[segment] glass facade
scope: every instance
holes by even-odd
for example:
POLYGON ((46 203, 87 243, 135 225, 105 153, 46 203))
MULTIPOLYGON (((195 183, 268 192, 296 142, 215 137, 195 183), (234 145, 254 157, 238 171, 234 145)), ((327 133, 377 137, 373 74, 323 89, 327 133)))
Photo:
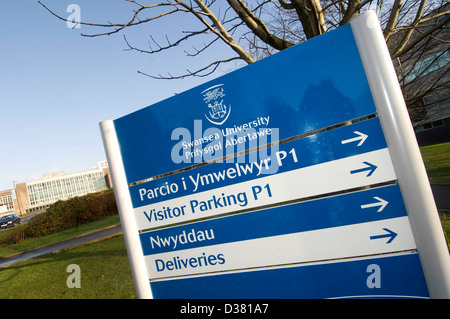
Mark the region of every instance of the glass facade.
POLYGON ((416 63, 409 65, 405 68, 405 75, 404 79, 400 79, 400 81, 405 81, 405 83, 411 82, 417 78, 425 76, 431 73, 447 66, 450 64, 450 55, 448 51, 443 51, 441 52, 429 53, 426 57, 416 61, 416 63))
POLYGON ((27 183, 27 189, 30 205, 27 211, 31 211, 37 207, 44 207, 59 200, 64 200, 72 197, 84 195, 88 193, 100 191, 107 188, 103 170, 93 170, 80 173, 60 176, 27 183))

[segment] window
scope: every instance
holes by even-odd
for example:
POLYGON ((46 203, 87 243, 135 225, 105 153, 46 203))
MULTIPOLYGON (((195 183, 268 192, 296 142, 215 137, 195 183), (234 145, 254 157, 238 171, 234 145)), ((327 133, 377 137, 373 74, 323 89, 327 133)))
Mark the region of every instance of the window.
POLYGON ((0 211, 5 211, 5 212, 9 211, 13 211, 14 209, 13 199, 11 195, 7 195, 7 196, 0 197, 0 208, 1 206, 0 211))
POLYGON ((416 63, 406 66, 404 74, 405 74, 405 78, 399 81, 404 81, 407 83, 411 82, 417 78, 424 76, 441 68, 447 66, 450 62, 450 57, 449 52, 446 51, 442 52, 436 52, 431 54, 425 58, 416 62, 416 63))

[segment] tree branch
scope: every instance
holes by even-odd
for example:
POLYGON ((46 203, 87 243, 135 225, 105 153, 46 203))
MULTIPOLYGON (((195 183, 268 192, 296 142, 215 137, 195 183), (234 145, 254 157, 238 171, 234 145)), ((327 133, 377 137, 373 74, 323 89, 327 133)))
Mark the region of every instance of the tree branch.
MULTIPOLYGON (((120 31, 130 26, 134 26, 149 22, 157 19, 174 13, 180 11, 179 7, 174 9, 174 10, 166 12, 156 16, 142 20, 138 18, 138 14, 145 9, 169 6, 173 7, 173 3, 162 3, 148 6, 142 6, 137 10, 135 10, 133 16, 128 23, 122 24, 104 24, 92 23, 77 21, 78 24, 96 27, 116 28, 115 30, 108 32, 88 35, 83 33, 82 36, 89 37, 94 37, 107 35, 111 35, 120 31)), ((38 0, 38 3, 46 9, 50 13, 54 16, 63 21, 68 21, 66 18, 62 17, 55 13, 38 0)), ((129 1, 137 4, 139 4, 135 1, 129 1)))
POLYGON ((141 71, 138 71, 139 74, 145 75, 154 79, 172 80, 177 79, 183 79, 190 76, 199 77, 205 77, 215 72, 219 65, 223 63, 227 63, 235 60, 239 60, 241 58, 239 57, 234 57, 229 59, 217 61, 211 63, 207 66, 192 72, 188 70, 187 69, 187 73, 180 75, 176 76, 172 76, 169 72, 167 77, 160 74, 157 76, 151 75, 141 71), (207 70, 210 69, 207 73, 200 74, 203 72, 207 70))
POLYGON ((413 48, 417 44, 436 31, 440 29, 446 25, 450 22, 450 15, 439 23, 438 23, 433 27, 429 28, 427 31, 416 37, 407 45, 408 41, 409 41, 414 30, 420 31, 416 28, 411 28, 405 35, 400 43, 394 51, 393 58, 396 58, 407 52, 413 48))
MULTIPOLYGON (((297 15, 302 25, 305 34, 308 39, 317 36, 326 32, 327 30, 324 17, 324 12, 322 8, 319 0, 291 0, 290 4, 295 8, 297 15)), ((283 0, 282 6, 290 7, 283 0)))
MULTIPOLYGON (((398 17, 400 12, 403 1, 404 0, 395 0, 391 10, 390 16, 389 17, 388 22, 383 32, 384 37, 387 42, 392 33, 397 22, 398 17)), ((427 0, 422 1, 423 2, 427 0)))
POLYGON ((254 34, 264 42, 278 50, 283 50, 290 47, 294 45, 294 44, 279 38, 272 34, 271 33, 263 22, 250 11, 241 0, 226 0, 229 4, 247 26, 254 34))
POLYGON ((350 22, 351 19, 356 16, 361 7, 361 1, 359 0, 350 0, 348 4, 348 6, 340 23, 340 26, 344 25, 350 22))
POLYGON ((158 46, 158 49, 156 50, 151 49, 151 47, 149 44, 150 50, 151 51, 141 49, 131 46, 127 39, 125 35, 124 34, 124 39, 126 43, 129 48, 128 50, 132 50, 137 51, 141 53, 145 53, 152 54, 160 52, 177 46, 182 42, 189 39, 190 38, 197 35, 202 34, 207 30, 205 28, 204 30, 193 32, 191 32, 187 35, 186 36, 179 39, 173 43, 170 42, 166 36, 168 44, 167 46, 161 46, 154 40, 152 36, 150 36, 151 40, 158 46))
POLYGON ((209 8, 200 0, 194 0, 197 4, 205 13, 212 22, 213 26, 209 25, 203 18, 199 16, 194 13, 201 22, 210 29, 213 33, 217 35, 237 53, 241 59, 250 64, 251 63, 255 62, 255 60, 238 44, 228 32, 221 22, 219 18, 217 18, 209 8))

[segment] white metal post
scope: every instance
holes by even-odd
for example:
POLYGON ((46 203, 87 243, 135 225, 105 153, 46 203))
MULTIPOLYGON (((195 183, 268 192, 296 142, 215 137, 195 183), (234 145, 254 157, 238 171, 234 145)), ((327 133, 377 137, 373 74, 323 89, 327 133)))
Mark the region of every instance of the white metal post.
POLYGON ((421 155, 394 68, 375 11, 367 11, 354 19, 350 23, 366 74, 387 143, 399 184, 405 203, 416 243, 425 277, 431 298, 450 298, 450 258, 436 206, 421 155))
POLYGON ((129 192, 119 144, 114 125, 113 120, 108 120, 100 123, 101 132, 114 190, 116 201, 118 208, 129 260, 136 291, 137 298, 142 299, 149 299, 153 298, 151 290, 138 232, 134 216, 133 208, 129 192))

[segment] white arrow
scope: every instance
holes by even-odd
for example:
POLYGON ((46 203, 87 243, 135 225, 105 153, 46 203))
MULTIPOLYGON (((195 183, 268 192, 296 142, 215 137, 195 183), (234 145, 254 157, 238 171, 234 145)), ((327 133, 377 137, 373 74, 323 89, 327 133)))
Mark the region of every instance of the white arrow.
POLYGON ((369 136, 367 135, 357 131, 352 132, 358 135, 358 136, 353 138, 341 141, 342 144, 345 144, 353 142, 359 141, 358 145, 357 145, 358 147, 362 145, 367 138, 369 136))
POLYGON ((378 197, 372 197, 378 201, 379 202, 369 204, 361 205, 361 209, 372 208, 372 207, 376 207, 380 206, 380 207, 377 211, 377 212, 381 212, 387 205, 388 203, 387 201, 382 199, 378 197))

